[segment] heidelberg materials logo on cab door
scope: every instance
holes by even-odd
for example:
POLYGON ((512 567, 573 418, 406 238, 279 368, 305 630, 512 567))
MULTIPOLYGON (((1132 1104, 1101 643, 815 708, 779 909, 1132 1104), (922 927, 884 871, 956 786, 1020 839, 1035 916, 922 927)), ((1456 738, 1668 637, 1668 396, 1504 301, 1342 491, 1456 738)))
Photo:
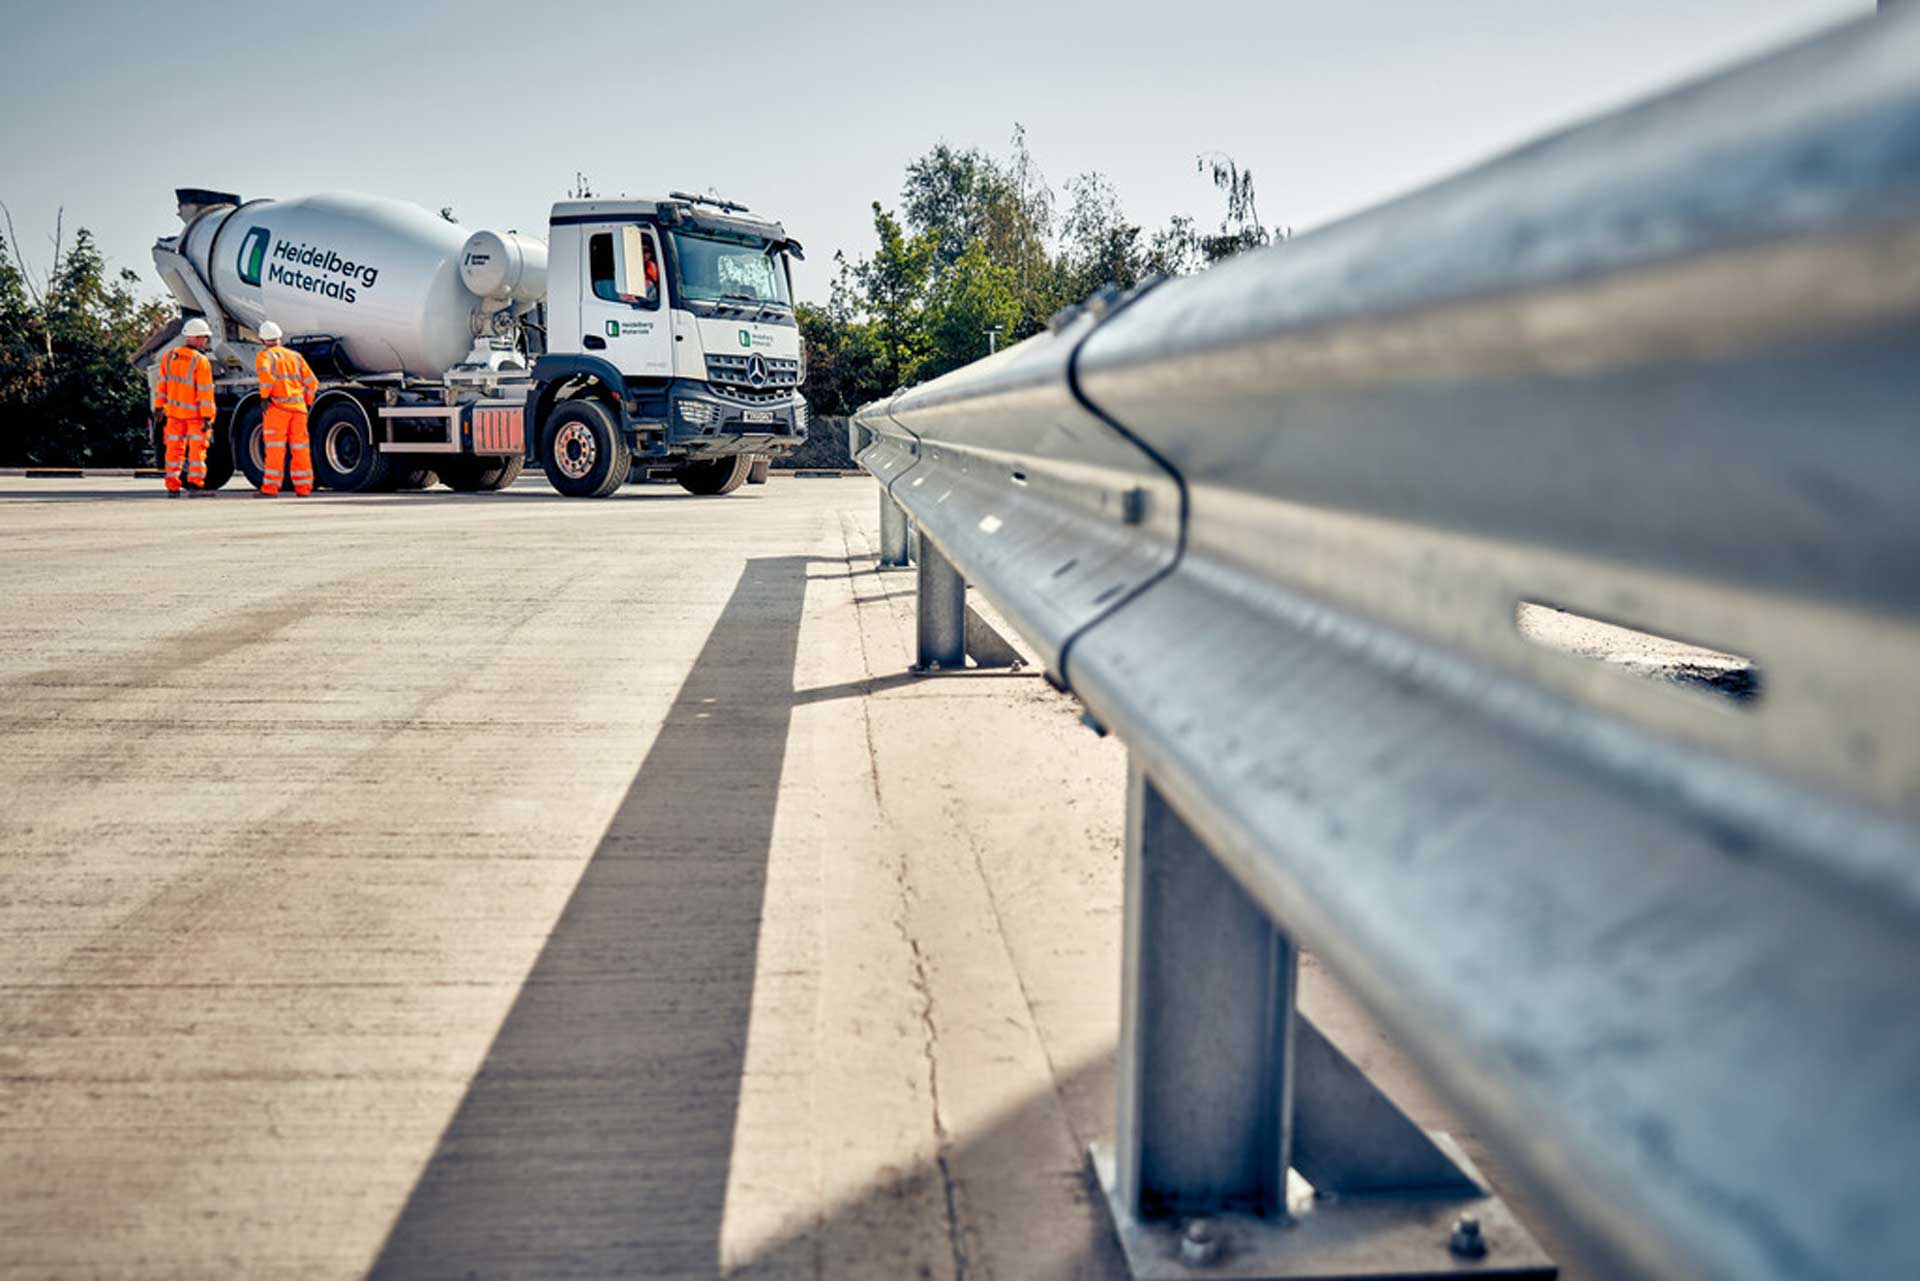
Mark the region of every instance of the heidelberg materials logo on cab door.
POLYGON ((258 287, 261 283, 262 270, 271 238, 270 230, 259 225, 249 230, 240 248, 237 266, 240 279, 246 284, 258 287))

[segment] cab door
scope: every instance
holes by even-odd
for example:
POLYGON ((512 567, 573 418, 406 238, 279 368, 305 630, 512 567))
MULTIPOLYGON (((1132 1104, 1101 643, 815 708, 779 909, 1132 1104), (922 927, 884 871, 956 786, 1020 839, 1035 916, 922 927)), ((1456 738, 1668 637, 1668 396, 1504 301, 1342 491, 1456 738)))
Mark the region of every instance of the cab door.
POLYGON ((581 344, 585 350, 610 360, 622 374, 668 376, 673 368, 661 248, 655 228, 639 223, 614 223, 583 228, 580 269, 582 286, 580 297, 581 344))

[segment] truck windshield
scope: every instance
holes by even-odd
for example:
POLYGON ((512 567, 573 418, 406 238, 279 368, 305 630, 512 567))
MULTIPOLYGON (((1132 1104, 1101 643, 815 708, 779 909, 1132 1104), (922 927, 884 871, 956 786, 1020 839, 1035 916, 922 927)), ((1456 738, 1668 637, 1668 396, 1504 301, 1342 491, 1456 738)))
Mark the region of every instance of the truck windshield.
POLYGON ((763 243, 745 243, 680 232, 671 233, 682 296, 707 301, 728 301, 789 307, 790 301, 785 272, 770 246, 763 243))

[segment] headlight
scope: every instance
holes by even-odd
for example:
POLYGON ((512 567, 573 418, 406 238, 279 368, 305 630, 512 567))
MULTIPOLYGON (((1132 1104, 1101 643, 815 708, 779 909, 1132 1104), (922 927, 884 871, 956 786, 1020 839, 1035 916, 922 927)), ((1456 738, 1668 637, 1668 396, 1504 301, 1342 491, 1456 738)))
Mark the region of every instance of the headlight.
POLYGON ((716 414, 715 407, 705 402, 689 400, 679 402, 679 414, 683 421, 692 426, 704 426, 714 421, 716 414))

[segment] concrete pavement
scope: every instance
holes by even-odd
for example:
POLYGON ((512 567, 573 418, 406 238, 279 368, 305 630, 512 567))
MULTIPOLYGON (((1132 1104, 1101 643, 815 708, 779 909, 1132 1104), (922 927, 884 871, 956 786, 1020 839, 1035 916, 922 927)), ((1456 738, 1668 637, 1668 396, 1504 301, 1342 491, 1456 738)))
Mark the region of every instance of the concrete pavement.
MULTIPOLYGON (((875 573, 872 483, 779 478, 719 500, 646 485, 591 503, 520 485, 504 493, 164 501, 154 481, 0 481, 0 1276, 1107 1278, 1118 1264, 1081 1166, 1085 1142, 1111 1132, 1124 756, 1029 670, 911 679, 912 575, 875 573)), ((1381 1068, 1423 1122, 1447 1123, 1386 1045, 1310 964, 1302 1001, 1355 1056, 1381 1068)))

